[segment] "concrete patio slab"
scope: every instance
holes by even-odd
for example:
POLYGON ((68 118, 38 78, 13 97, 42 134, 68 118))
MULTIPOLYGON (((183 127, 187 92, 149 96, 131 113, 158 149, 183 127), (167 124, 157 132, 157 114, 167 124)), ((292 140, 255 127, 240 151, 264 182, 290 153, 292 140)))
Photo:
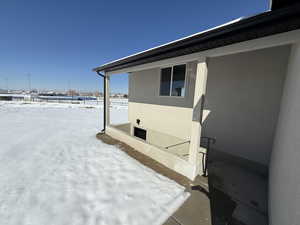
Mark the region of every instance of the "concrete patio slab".
POLYGON ((211 225, 210 202, 208 196, 204 193, 197 190, 192 190, 191 186, 199 185, 208 193, 208 185, 207 178, 201 176, 197 176, 194 182, 185 177, 173 171, 159 163, 149 157, 142 154, 124 143, 112 138, 105 134, 98 134, 97 138, 108 144, 115 145, 132 157, 147 166, 159 173, 171 179, 184 186, 191 195, 181 207, 163 224, 166 225, 211 225))

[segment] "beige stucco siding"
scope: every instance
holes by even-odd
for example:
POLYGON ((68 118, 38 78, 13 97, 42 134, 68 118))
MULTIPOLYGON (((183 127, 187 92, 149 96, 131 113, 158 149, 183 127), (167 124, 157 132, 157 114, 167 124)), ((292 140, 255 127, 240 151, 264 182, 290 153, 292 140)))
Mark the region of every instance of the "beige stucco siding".
POLYGON ((215 137, 217 141, 214 148, 264 164, 268 164, 272 147, 273 140, 280 104, 290 48, 286 46, 271 48, 208 59, 208 75, 206 99, 206 106, 211 112, 205 122, 203 130, 203 136, 208 136, 215 137))
POLYGON ((138 126, 135 120, 140 119, 140 127, 147 129, 156 131, 170 135, 181 139, 188 140, 190 139, 193 103, 195 79, 197 66, 197 62, 191 62, 187 64, 185 87, 185 93, 184 97, 164 96, 159 96, 160 82, 160 68, 157 68, 146 70, 130 73, 129 78, 129 121, 134 126, 138 126))
POLYGON ((106 133, 111 136, 129 145, 138 151, 148 156, 164 165, 169 168, 193 180, 197 174, 196 173, 196 165, 193 165, 187 161, 169 152, 148 143, 138 138, 128 135, 124 132, 109 125, 106 129, 106 133))
POLYGON ((181 139, 188 140, 190 139, 191 126, 192 118, 192 109, 190 108, 179 107, 169 106, 150 104, 139 103, 133 102, 129 102, 129 109, 128 114, 130 123, 134 126, 140 127, 145 129, 149 129, 170 135, 181 139), (136 122, 137 119, 140 119, 140 125, 138 126, 136 122))
POLYGON ((180 107, 191 108, 193 107, 194 88, 195 82, 195 78, 197 63, 194 62, 187 63, 187 70, 185 86, 185 97, 159 96, 160 82, 160 68, 151 69, 135 72, 130 73, 129 78, 129 101, 139 103, 151 104, 180 107))

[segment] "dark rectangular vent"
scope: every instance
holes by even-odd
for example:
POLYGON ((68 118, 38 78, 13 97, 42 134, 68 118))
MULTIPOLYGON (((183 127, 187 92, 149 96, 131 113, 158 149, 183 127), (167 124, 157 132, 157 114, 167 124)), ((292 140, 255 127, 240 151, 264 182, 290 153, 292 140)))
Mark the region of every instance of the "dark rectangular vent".
POLYGON ((135 136, 144 140, 146 140, 146 130, 140 128, 134 127, 134 136, 135 136))

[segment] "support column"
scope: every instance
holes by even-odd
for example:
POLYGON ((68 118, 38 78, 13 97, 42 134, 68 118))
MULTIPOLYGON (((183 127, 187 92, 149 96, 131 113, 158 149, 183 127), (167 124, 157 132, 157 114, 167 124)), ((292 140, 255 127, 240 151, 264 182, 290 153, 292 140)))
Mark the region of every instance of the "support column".
POLYGON ((110 122, 110 78, 109 74, 106 74, 105 81, 105 91, 106 99, 105 97, 106 104, 105 104, 106 106, 104 110, 105 110, 106 122, 105 126, 109 126, 110 122))
POLYGON ((300 175, 300 168, 299 164, 300 160, 300 143, 299 139, 300 135, 300 81, 300 42, 299 42, 292 45, 282 97, 280 110, 272 152, 269 171, 270 172, 269 179, 269 216, 270 225, 299 224, 300 218, 300 175))
POLYGON ((202 119, 200 115, 201 115, 202 95, 204 95, 206 91, 207 75, 207 66, 206 59, 202 60, 197 63, 197 70, 195 80, 194 102, 193 107, 193 114, 191 130, 191 137, 189 151, 189 162, 195 165, 195 176, 198 172, 199 164, 198 156, 198 153, 200 146, 201 129, 202 129, 201 123, 200 119, 202 119))

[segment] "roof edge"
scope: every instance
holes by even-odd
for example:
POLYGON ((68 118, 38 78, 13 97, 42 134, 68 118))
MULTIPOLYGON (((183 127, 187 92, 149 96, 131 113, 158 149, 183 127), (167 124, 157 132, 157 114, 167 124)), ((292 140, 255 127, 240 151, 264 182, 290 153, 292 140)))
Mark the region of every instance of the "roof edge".
MULTIPOLYGON (((129 67, 133 62, 142 61, 144 62, 139 64, 144 64, 147 58, 154 57, 163 53, 175 51, 180 48, 181 49, 197 45, 201 43, 209 42, 211 40, 215 42, 219 38, 225 35, 225 34, 232 35, 236 32, 240 31, 244 31, 251 28, 264 25, 266 26, 273 21, 282 21, 286 18, 290 16, 295 16, 295 14, 300 13, 300 4, 299 4, 284 8, 271 11, 267 11, 247 18, 239 18, 219 26, 194 34, 188 36, 165 44, 136 53, 132 55, 127 56, 120 59, 109 62, 93 69, 93 71, 112 71, 116 70, 121 66, 124 68, 129 67)), ((216 48, 216 46, 212 45, 206 49, 211 49, 216 48)), ((284 28, 281 27, 278 33, 283 32, 284 28)), ((268 36, 268 34, 263 34, 264 36, 268 36)), ((227 45, 225 42, 223 46, 227 45)), ((202 49, 197 52, 203 51, 202 49)), ((217 47, 221 47, 219 44, 217 47)))

